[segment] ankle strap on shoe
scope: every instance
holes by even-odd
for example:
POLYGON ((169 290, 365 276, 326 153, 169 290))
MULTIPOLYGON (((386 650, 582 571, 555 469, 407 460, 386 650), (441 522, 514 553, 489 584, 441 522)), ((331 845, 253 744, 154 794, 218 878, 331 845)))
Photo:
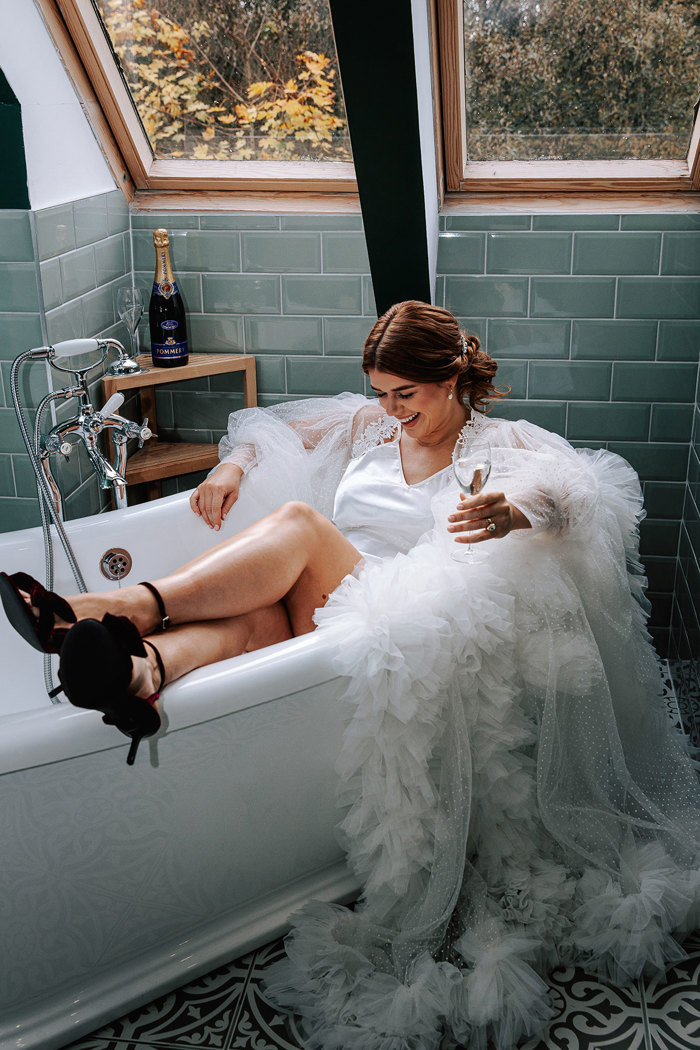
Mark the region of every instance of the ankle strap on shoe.
POLYGON ((169 617, 166 612, 164 603, 162 597, 156 587, 148 581, 142 581, 139 585, 143 586, 149 590, 155 599, 161 618, 161 623, 159 629, 161 631, 167 630, 170 625, 169 617))
POLYGON ((155 694, 156 699, 165 684, 165 668, 160 654, 157 648, 153 643, 146 639, 143 639, 145 645, 149 646, 154 652, 158 669, 160 676, 160 682, 157 693, 155 694))

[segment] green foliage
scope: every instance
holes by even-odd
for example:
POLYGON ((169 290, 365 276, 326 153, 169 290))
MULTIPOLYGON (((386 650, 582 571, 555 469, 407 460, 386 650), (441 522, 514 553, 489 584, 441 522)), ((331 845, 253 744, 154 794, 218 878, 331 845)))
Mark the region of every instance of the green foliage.
POLYGON ((471 160, 552 157, 567 159, 623 157, 685 157, 693 117, 692 107, 698 95, 700 55, 700 9, 694 0, 540 0, 465 0, 469 155, 471 160))

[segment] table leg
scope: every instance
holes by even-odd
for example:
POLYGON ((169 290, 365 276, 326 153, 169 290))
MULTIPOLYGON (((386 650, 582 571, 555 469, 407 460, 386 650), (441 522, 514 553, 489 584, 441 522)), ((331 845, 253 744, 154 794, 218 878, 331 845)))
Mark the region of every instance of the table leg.
POLYGON ((244 395, 244 408, 257 407, 256 365, 255 357, 253 357, 248 361, 246 361, 243 375, 244 395))

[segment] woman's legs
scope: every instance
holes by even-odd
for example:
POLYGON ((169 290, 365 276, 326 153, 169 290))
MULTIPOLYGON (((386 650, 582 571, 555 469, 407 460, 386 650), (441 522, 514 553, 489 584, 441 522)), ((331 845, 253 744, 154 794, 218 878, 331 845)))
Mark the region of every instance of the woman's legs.
POLYGON ((274 605, 235 617, 177 626, 163 634, 159 634, 146 638, 159 650, 165 671, 165 678, 161 683, 156 657, 151 648, 147 647, 147 658, 132 657, 133 673, 131 689, 135 695, 146 698, 170 682, 199 667, 261 648, 293 637, 285 606, 280 602, 274 605))
MULTIPOLYGON (((328 519, 305 504, 295 502, 286 504, 232 538, 222 542, 166 577, 152 581, 162 596, 171 624, 190 623, 234 617, 283 602, 288 614, 293 634, 298 635, 313 630, 312 611, 324 604, 330 593, 360 560, 361 555, 328 519)), ((129 616, 143 635, 153 632, 161 622, 154 597, 147 589, 136 585, 118 591, 69 596, 68 600, 79 618, 100 617, 106 612, 129 616)))
MULTIPOLYGON (((167 577, 153 581, 162 596, 172 625, 199 625, 206 630, 182 632, 172 630, 156 636, 155 643, 163 654, 169 682, 197 666, 313 630, 313 613, 362 557, 327 518, 302 503, 287 503, 272 514, 196 558, 167 577)), ((137 585, 110 592, 73 595, 68 599, 78 618, 101 618, 105 612, 129 616, 143 636, 154 632, 161 621, 155 598, 146 588, 137 585)))

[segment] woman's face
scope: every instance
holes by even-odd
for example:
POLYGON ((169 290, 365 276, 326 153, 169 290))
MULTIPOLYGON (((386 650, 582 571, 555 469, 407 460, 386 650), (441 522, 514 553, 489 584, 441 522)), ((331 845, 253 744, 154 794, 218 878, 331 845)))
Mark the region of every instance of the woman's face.
POLYGON ((397 418, 401 423, 402 428, 415 437, 422 438, 449 427, 454 420, 463 422, 466 414, 464 407, 456 398, 449 400, 448 394, 454 386, 454 382, 430 383, 420 383, 371 368, 368 373, 372 388, 375 392, 381 405, 388 414, 397 418))

